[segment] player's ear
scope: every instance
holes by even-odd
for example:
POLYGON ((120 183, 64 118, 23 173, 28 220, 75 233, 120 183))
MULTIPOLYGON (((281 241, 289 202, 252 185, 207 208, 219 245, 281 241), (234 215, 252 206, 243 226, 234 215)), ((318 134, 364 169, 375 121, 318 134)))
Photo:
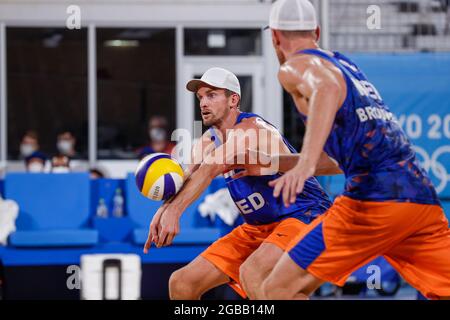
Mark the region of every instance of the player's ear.
POLYGON ((316 41, 319 41, 321 33, 321 30, 319 26, 318 25, 315 31, 316 39, 316 41))
POLYGON ((237 108, 239 104, 240 98, 238 94, 234 93, 230 96, 231 100, 231 105, 232 107, 236 107, 237 108))
POLYGON ((271 29, 272 37, 272 41, 274 46, 277 47, 280 45, 280 35, 278 30, 271 29))

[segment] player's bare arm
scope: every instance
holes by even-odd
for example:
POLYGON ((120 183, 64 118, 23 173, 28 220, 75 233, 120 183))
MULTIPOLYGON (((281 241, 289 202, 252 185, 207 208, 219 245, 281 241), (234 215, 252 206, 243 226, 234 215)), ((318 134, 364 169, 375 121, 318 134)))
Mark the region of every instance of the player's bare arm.
MULTIPOLYGON (((184 171, 184 183, 189 180, 192 174, 199 168, 201 163, 206 156, 211 152, 213 143, 211 141, 210 136, 207 131, 196 144, 192 147, 191 158, 190 164, 186 168, 184 171)), ((178 195, 178 193, 172 197, 164 202, 163 204, 154 215, 150 224, 148 237, 146 242, 144 246, 144 253, 148 253, 152 243, 159 244, 160 224, 161 217, 171 202, 175 200, 178 195)))
MULTIPOLYGON (((342 174, 342 170, 339 167, 336 161, 328 156, 325 152, 322 152, 317 163, 314 175, 315 176, 335 175, 342 174)), ((279 168, 279 172, 284 173, 292 169, 296 166, 300 159, 302 155, 300 154, 292 154, 288 155, 284 154, 278 156, 279 168)))
MULTIPOLYGON (((245 176, 258 176, 268 174, 273 174, 277 172, 284 173, 294 168, 299 161, 301 154, 297 153, 295 154, 279 154, 271 155, 265 152, 252 149, 247 149, 243 156, 239 155, 235 158, 241 157, 241 158, 245 157, 246 161, 244 165, 240 164, 232 165, 229 169, 245 169, 234 176, 234 178, 237 178, 245 176), (278 169, 274 171, 266 170, 267 172, 263 170, 271 167, 271 166, 278 169)), ((323 151, 315 169, 314 176, 320 176, 337 175, 343 173, 335 160, 330 157, 323 151)))
POLYGON ((253 138, 256 138, 256 148, 262 147, 266 150, 273 149, 280 153, 289 153, 290 151, 283 142, 280 135, 275 129, 259 119, 253 118, 251 119, 246 119, 234 127, 230 132, 225 143, 210 152, 205 158, 197 170, 193 172, 185 182, 182 188, 177 195, 169 204, 164 213, 160 219, 160 226, 157 247, 169 245, 172 243, 173 239, 179 231, 178 222, 181 215, 189 205, 193 203, 204 191, 215 177, 226 171, 228 166, 227 160, 232 159, 241 150, 255 144, 253 138), (267 145, 262 146, 262 144, 267 144, 270 139, 264 139, 260 141, 258 134, 260 130, 264 130, 265 134, 276 134, 275 139, 278 148, 273 148, 267 145))
POLYGON ((308 120, 300 159, 294 168, 285 173, 282 177, 271 182, 270 185, 274 187, 274 196, 278 197, 282 191, 284 204, 288 206, 295 201, 296 195, 302 191, 305 180, 314 175, 326 141, 330 132, 336 114, 346 95, 346 84, 341 72, 329 63, 317 57, 305 56, 299 56, 289 59, 281 68, 279 74, 280 83, 293 97, 299 111, 308 116, 308 120))
POLYGON ((246 176, 250 176, 271 175, 281 171, 278 162, 281 156, 288 156, 293 154, 286 145, 280 133, 272 126, 263 120, 257 117, 253 118, 244 119, 242 123, 246 123, 252 127, 256 133, 268 138, 265 139, 254 139, 248 134, 247 138, 254 141, 257 141, 257 145, 251 141, 249 141, 245 144, 246 148, 239 148, 236 153, 230 154, 227 162, 231 165, 227 166, 227 171, 235 169, 242 169, 238 173, 234 174, 232 178, 237 179, 246 176))
POLYGON ((194 163, 191 167, 191 171, 185 180, 183 186, 177 194, 167 204, 160 214, 155 219, 154 227, 151 226, 147 242, 149 243, 145 248, 150 247, 152 237, 157 247, 159 247, 172 244, 173 239, 179 232, 179 219, 186 208, 198 198, 211 182, 213 178, 222 173, 225 169, 224 160, 215 159, 217 154, 223 151, 224 145, 217 149, 211 148, 212 141, 207 131, 202 138, 202 149, 194 147, 192 159, 194 163), (202 152, 199 159, 198 152, 202 152), (200 158, 200 163, 197 162, 200 158))

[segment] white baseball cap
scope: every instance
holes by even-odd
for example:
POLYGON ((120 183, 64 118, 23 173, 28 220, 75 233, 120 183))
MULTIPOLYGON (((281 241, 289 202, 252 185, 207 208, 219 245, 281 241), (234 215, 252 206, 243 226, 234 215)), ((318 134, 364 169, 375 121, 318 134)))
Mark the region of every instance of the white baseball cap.
POLYGON ((186 86, 187 90, 194 92, 197 92, 199 86, 206 84, 216 88, 227 89, 235 93, 237 93, 240 97, 241 93, 240 84, 238 78, 231 72, 225 69, 217 67, 214 67, 207 70, 200 79, 193 79, 188 82, 186 86))
POLYGON ((315 8, 309 0, 277 0, 272 4, 270 13, 269 24, 269 28, 278 30, 295 31, 315 30, 318 26, 315 8))

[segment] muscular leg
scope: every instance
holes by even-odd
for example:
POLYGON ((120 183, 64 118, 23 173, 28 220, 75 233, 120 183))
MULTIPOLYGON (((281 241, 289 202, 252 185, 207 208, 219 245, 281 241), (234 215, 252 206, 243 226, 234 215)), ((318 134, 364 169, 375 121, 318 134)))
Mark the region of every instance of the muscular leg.
POLYGON ((209 290, 218 286, 229 282, 229 277, 217 268, 210 262, 201 256, 197 256, 194 260, 184 267, 174 272, 169 279, 169 289, 170 299, 175 300, 199 300, 204 293, 209 290))
POLYGON ((297 265, 290 257, 287 253, 284 253, 267 278, 263 281, 262 288, 263 299, 273 300, 277 299, 296 300, 301 300, 308 299, 308 296, 314 292, 323 282, 323 281, 310 274, 297 265))
POLYGON ((244 290, 250 299, 262 299, 261 288, 263 281, 268 275, 282 255, 284 251, 274 244, 266 242, 268 243, 262 243, 258 249, 249 256, 241 266, 239 270, 240 272, 240 281, 244 290))

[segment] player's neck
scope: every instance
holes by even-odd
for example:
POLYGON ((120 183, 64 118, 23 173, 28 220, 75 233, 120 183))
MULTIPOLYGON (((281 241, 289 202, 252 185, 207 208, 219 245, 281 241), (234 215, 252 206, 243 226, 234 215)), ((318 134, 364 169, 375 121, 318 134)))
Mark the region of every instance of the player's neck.
POLYGON ((285 51, 285 55, 288 59, 292 56, 296 54, 300 51, 308 49, 319 49, 319 47, 316 41, 311 39, 312 40, 305 40, 303 39, 296 42, 293 42, 285 51))
POLYGON ((220 122, 213 126, 217 127, 216 128, 222 132, 223 137, 226 137, 226 131, 232 129, 235 125, 238 117, 241 112, 236 109, 234 109, 228 114, 229 115, 220 122))

